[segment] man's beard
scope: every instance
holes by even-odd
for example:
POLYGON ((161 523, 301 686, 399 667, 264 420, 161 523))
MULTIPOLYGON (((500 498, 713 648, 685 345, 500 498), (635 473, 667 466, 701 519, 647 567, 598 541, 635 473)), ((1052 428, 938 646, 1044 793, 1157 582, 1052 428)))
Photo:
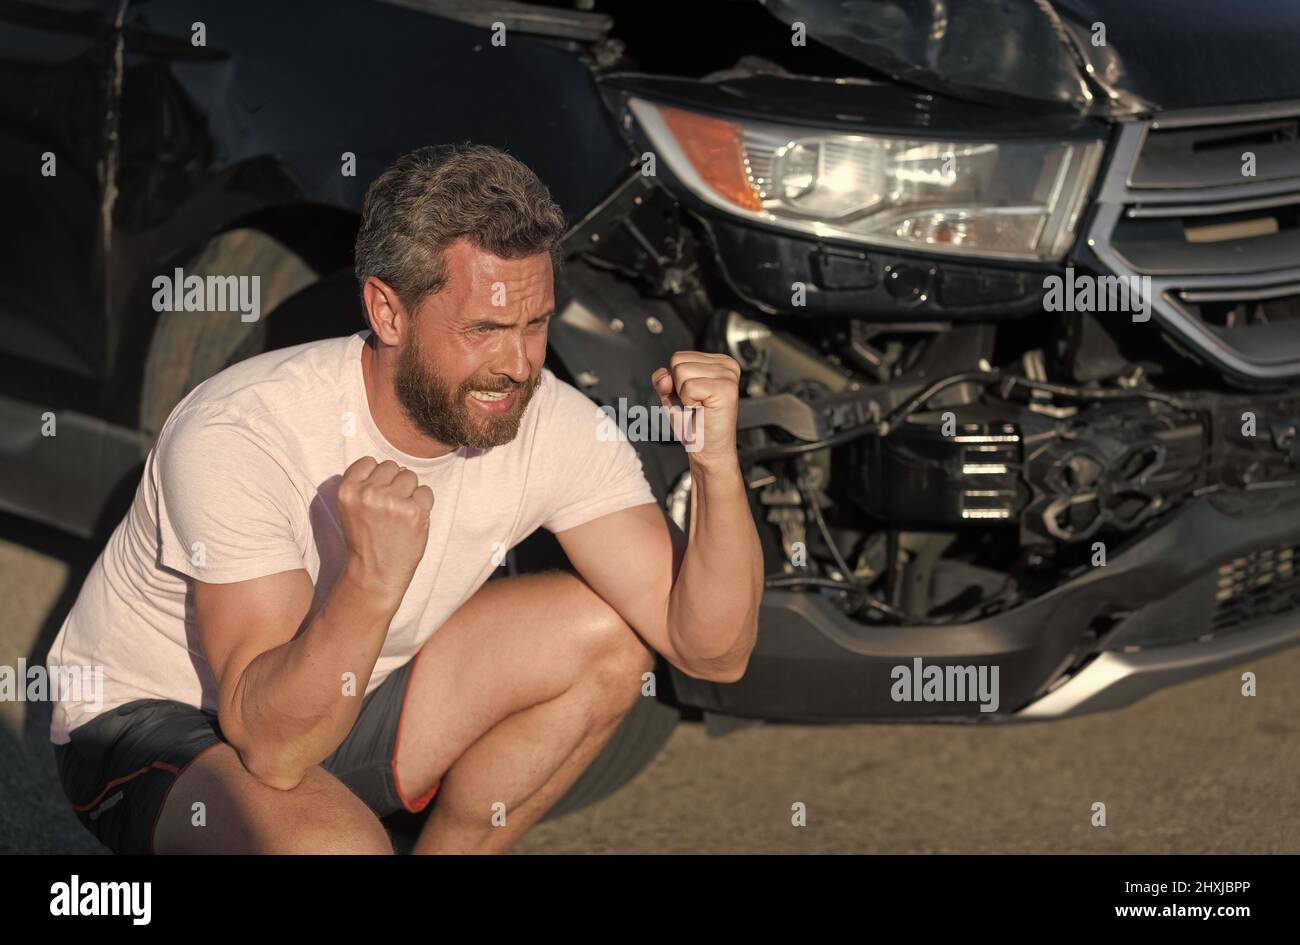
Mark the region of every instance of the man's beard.
POLYGON ((426 368, 413 333, 399 354, 394 380, 396 394, 408 418, 425 434, 438 441, 456 448, 467 447, 485 449, 506 444, 515 438, 524 412, 540 380, 540 374, 521 384, 509 381, 468 379, 453 393, 442 377, 426 368), (515 393, 515 402, 508 411, 498 414, 477 411, 468 401, 470 390, 515 393))

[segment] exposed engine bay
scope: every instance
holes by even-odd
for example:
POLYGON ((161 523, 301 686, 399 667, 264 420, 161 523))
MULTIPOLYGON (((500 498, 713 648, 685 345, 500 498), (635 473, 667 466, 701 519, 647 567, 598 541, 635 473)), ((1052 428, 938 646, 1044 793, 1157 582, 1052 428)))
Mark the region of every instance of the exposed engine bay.
POLYGON ((1293 484, 1300 475, 1300 393, 1268 396, 1162 389, 1139 368, 1080 384, 1068 371, 1068 333, 1019 350, 1004 339, 1024 334, 1016 322, 913 329, 865 322, 785 324, 728 313, 722 322, 726 349, 747 369, 741 415, 742 453, 766 521, 779 535, 785 566, 768 584, 842 589, 844 608, 860 619, 915 623, 967 620, 997 612, 1053 586, 1082 568, 1104 565, 1106 555, 1189 497, 1220 489, 1259 489, 1293 484))
MULTIPOLYGON (((680 333, 673 343, 729 353, 743 368, 738 442, 767 556, 768 586, 823 594, 855 620, 882 626, 962 623, 1004 612, 1106 562, 1191 498, 1219 491, 1283 489, 1300 481, 1300 390, 1237 387, 1208 365, 1177 356, 1158 335, 1124 330, 1129 314, 1043 312, 1043 308, 1008 308, 996 315, 944 319, 905 309, 838 315, 765 311, 736 289, 709 251, 720 243, 711 229, 635 185, 588 220, 574 235, 583 265, 643 296, 663 300, 680 333)), ((667 500, 670 513, 685 524, 690 475, 679 475, 667 500)), ((1284 313, 1255 311, 1262 303, 1242 301, 1232 317, 1277 319, 1284 313)), ((609 298, 593 308, 616 311, 621 302, 609 298)), ((959 268, 936 266, 956 285, 959 268)), ((905 277, 906 265, 884 264, 905 277)))

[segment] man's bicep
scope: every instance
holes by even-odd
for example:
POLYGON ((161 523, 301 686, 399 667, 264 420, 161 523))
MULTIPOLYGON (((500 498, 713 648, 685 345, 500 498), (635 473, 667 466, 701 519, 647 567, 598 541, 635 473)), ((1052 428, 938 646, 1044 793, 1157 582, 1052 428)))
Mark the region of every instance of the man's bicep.
POLYGON ((649 646, 674 665, 680 665, 680 656, 672 645, 668 630, 668 607, 670 595, 685 552, 686 538, 656 504, 641 504, 603 516, 555 534, 569 559, 583 579, 635 629, 649 646))
POLYGON ((194 613, 200 646, 218 683, 219 719, 224 726, 238 724, 238 713, 232 713, 233 701, 239 679, 249 664, 262 653, 292 640, 309 614, 315 590, 307 571, 296 568, 238 582, 215 584, 192 579, 194 613))

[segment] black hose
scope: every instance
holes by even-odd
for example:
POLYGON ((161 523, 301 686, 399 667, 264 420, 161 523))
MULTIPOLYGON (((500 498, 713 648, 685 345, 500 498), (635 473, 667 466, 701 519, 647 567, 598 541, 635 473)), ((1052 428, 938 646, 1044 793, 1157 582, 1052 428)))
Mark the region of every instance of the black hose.
POLYGON ((799 491, 810 511, 824 542, 828 547, 834 562, 844 576, 846 582, 856 584, 854 572, 842 555, 832 535, 814 495, 810 491, 800 486, 799 491))
POLYGON ((908 617, 906 613, 870 595, 859 585, 824 577, 789 575, 778 574, 765 577, 765 587, 778 588, 808 586, 822 587, 862 595, 866 606, 876 610, 896 620, 906 621, 908 617))

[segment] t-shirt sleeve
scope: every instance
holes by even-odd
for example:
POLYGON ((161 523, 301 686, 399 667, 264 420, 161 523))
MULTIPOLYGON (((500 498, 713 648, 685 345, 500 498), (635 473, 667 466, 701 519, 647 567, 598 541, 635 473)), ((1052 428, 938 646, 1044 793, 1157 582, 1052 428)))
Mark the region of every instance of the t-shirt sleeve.
POLYGON ((286 469, 248 429, 230 420, 215 421, 195 412, 167 428, 155 451, 151 475, 158 499, 159 564, 193 578, 212 583, 229 583, 305 567, 293 516, 303 503, 286 469))
POLYGON ((657 501, 644 473, 640 458, 632 444, 619 436, 617 427, 598 405, 579 390, 551 375, 546 381, 555 385, 550 422, 541 436, 547 455, 543 464, 548 485, 547 511, 541 525, 552 532, 561 532, 608 514, 634 506, 657 501))

